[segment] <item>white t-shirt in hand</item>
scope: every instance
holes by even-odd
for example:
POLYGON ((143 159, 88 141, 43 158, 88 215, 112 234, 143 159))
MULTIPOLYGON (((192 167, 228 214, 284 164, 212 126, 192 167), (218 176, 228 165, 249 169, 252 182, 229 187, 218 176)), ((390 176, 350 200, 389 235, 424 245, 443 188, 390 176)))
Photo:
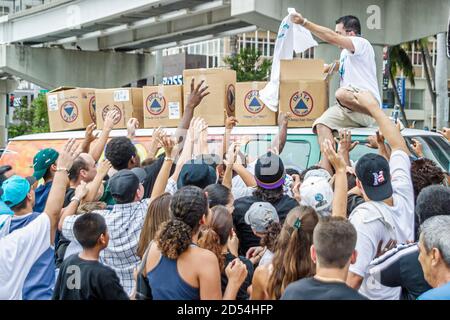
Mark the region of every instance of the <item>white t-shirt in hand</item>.
POLYGON ((361 37, 349 37, 352 41, 355 51, 353 53, 346 49, 342 49, 340 56, 340 65, 339 69, 340 81, 340 87, 347 87, 350 85, 357 88, 370 91, 378 101, 381 108, 382 103, 377 79, 375 57, 374 51, 369 41, 361 37))
POLYGON ((390 164, 391 181, 393 190, 393 206, 391 207, 382 202, 371 201, 360 205, 351 213, 349 220, 354 226, 357 232, 357 238, 356 249, 358 254, 356 263, 350 266, 350 272, 365 278, 364 279, 359 292, 369 298, 374 300, 391 299, 399 299, 400 292, 401 288, 391 288, 383 286, 375 279, 369 275, 368 270, 369 265, 376 255, 379 241, 383 241, 382 247, 384 247, 390 239, 396 240, 398 244, 405 243, 409 240, 414 240, 414 195, 410 171, 411 165, 408 155, 403 151, 397 150, 392 153, 389 164, 390 164))
POLYGON ((50 234, 51 226, 50 219, 47 214, 43 213, 25 227, 17 230, 10 234, 0 239, 0 300, 18 300, 22 299, 22 289, 26 278, 30 270, 38 258, 51 246, 50 239, 50 234))

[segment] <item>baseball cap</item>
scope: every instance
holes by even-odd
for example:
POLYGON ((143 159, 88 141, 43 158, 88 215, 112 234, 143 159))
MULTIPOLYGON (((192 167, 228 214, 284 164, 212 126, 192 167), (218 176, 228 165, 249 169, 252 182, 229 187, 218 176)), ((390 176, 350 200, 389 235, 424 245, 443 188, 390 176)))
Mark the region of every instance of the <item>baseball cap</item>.
POLYGON ((196 186, 202 189, 211 184, 216 183, 217 177, 215 169, 211 166, 206 163, 202 160, 198 159, 199 160, 191 160, 185 163, 182 168, 179 177, 177 181, 177 188, 180 189, 185 186, 191 185, 196 186))
POLYGON ((273 153, 269 152, 259 157, 255 165, 255 179, 258 186, 264 189, 275 189, 283 185, 285 181, 285 170, 284 165, 280 157, 273 153))
POLYGON ((321 216, 328 216, 331 214, 333 197, 333 191, 328 181, 323 177, 313 176, 304 180, 300 186, 300 190, 301 204, 314 208, 317 213, 321 216))
POLYGON ((13 169, 12 168, 10 165, 2 165, 4 166, 0 166, 0 186, 1 186, 3 182, 7 179, 4 174, 9 171, 13 169))
POLYGON ((140 183, 142 183, 146 177, 145 170, 141 168, 135 168, 131 170, 125 169, 119 171, 110 178, 108 184, 111 194, 114 198, 127 199, 134 199, 134 196, 139 187, 140 183))
POLYGON ((40 150, 35 156, 33 160, 33 164, 34 170, 33 176, 38 180, 42 178, 43 177, 50 166, 55 163, 59 155, 59 154, 55 149, 49 148, 45 148, 47 149, 40 150))
POLYGON ((15 206, 24 200, 27 195, 30 191, 32 184, 36 181, 35 178, 29 178, 29 179, 21 177, 17 175, 15 175, 4 181, 1 188, 2 190, 1 200, 10 208, 15 206))
POLYGON ((320 177, 326 179, 328 182, 331 178, 331 177, 330 173, 327 170, 323 169, 316 169, 306 172, 306 173, 303 179, 305 182, 308 178, 313 177, 320 177))
POLYGON ((356 165, 355 172, 358 179, 359 179, 368 198, 373 201, 382 201, 392 196, 393 192, 391 181, 389 162, 382 156, 377 154, 369 153, 359 159, 356 165))
POLYGON ((249 224, 254 231, 259 233, 263 233, 267 232, 267 229, 271 222, 279 222, 279 218, 276 210, 274 206, 267 202, 254 202, 245 214, 244 218, 246 223, 249 224))

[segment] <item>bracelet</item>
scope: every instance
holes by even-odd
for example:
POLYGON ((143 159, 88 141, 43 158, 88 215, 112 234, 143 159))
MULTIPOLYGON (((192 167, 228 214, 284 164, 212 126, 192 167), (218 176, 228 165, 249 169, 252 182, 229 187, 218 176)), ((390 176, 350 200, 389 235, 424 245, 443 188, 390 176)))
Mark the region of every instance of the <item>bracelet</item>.
POLYGON ((65 173, 69 174, 69 170, 66 168, 58 168, 57 167, 56 172, 67 172, 65 173))
POLYGON ((74 196, 73 198, 72 196, 71 202, 75 200, 79 202, 77 203, 81 203, 81 201, 78 197, 74 196))
POLYGON ((174 161, 174 158, 169 157, 165 157, 165 159, 163 160, 168 161, 174 161))
POLYGON ((304 22, 300 25, 304 26, 305 26, 305 25, 308 21, 308 19, 306 18, 304 18, 304 22))

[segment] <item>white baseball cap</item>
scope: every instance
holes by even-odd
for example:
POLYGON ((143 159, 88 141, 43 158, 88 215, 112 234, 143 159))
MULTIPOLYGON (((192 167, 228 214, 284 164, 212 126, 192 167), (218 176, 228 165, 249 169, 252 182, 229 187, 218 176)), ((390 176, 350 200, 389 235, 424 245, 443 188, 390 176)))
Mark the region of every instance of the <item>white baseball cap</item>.
POLYGON ((308 178, 301 184, 300 189, 301 204, 307 206, 313 207, 320 216, 327 216, 331 215, 332 207, 333 195, 333 191, 328 181, 324 177, 312 176, 308 178))

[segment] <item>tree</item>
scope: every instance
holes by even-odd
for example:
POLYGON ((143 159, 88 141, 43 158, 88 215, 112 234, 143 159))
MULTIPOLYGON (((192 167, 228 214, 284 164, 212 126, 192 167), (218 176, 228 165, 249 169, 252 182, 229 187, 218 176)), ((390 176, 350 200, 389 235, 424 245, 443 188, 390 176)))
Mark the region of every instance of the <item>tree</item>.
POLYGON ((256 50, 252 48, 242 48, 238 54, 224 58, 224 62, 228 64, 230 68, 236 71, 237 77, 237 82, 250 81, 260 81, 267 80, 270 68, 271 68, 271 61, 262 57, 261 52, 256 50))
POLYGON ((45 94, 39 94, 37 98, 33 100, 30 106, 27 105, 27 97, 22 97, 19 105, 16 109, 13 116, 13 120, 17 121, 17 123, 10 125, 8 129, 8 134, 10 138, 26 134, 36 133, 49 132, 49 125, 46 101, 45 94))
POLYGON ((411 44, 406 44, 404 45, 397 45, 389 47, 388 51, 389 67, 389 76, 394 92, 394 94, 400 106, 400 110, 405 123, 405 126, 408 127, 408 122, 404 108, 404 104, 402 103, 400 98, 395 80, 395 76, 397 75, 397 72, 402 71, 405 76, 410 82, 413 87, 415 84, 414 78, 415 76, 413 66, 410 58, 404 48, 411 44))

